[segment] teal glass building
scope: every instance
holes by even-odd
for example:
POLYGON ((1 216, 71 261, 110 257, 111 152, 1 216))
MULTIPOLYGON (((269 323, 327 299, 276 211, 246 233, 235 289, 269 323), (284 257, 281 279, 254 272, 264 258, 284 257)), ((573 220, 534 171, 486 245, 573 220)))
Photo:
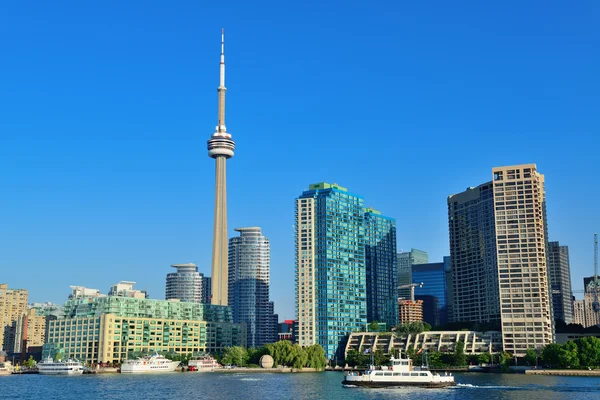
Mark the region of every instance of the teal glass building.
POLYGON ((331 360, 343 357, 343 348, 344 340, 350 332, 363 329, 367 321, 364 216, 364 198, 348 192, 346 188, 333 184, 320 183, 311 185, 296 200, 295 214, 296 248, 296 309, 298 321, 298 342, 302 347, 318 343, 324 348, 326 357, 331 360))
POLYGON ((397 277, 398 270, 396 248, 396 219, 384 216, 378 211, 368 207, 364 212, 365 240, 366 284, 367 306, 367 317, 368 321, 384 322, 390 327, 398 324, 398 298, 397 277))

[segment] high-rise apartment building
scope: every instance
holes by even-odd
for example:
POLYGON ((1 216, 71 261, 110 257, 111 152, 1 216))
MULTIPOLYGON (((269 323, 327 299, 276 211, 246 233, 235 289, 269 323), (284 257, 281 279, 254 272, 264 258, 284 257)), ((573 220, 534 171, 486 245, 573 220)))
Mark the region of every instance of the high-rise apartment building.
POLYGON ((493 183, 489 182, 475 187, 470 187, 466 191, 448 197, 449 227, 451 261, 452 317, 453 322, 476 322, 483 323, 500 321, 500 308, 494 216, 493 191, 493 183))
POLYGON ((428 263, 428 254, 424 251, 416 249, 412 249, 408 252, 401 252, 397 255, 398 267, 398 297, 405 299, 411 299, 411 289, 407 285, 413 284, 412 273, 412 265, 423 264, 428 263))
POLYGON ((448 198, 453 294, 453 310, 455 321, 494 322, 500 319, 503 335, 504 350, 519 356, 523 356, 528 348, 540 348, 553 342, 553 320, 547 262, 547 232, 545 206, 544 176, 538 172, 534 164, 492 168, 492 181, 448 198))
POLYGON ((581 325, 583 327, 587 327, 587 325, 585 319, 585 305, 584 300, 573 300, 574 311, 573 312, 573 323, 581 325))
POLYGON ((198 303, 205 302, 203 296, 203 275, 199 273, 196 264, 192 263, 186 264, 175 264, 171 266, 177 269, 177 272, 167 274, 166 281, 166 291, 165 298, 166 300, 175 299, 185 302, 194 302, 198 303))
POLYGON ((320 183, 311 185, 295 200, 295 225, 296 247, 295 273, 296 285, 296 310, 298 322, 298 341, 301 346, 308 346, 317 343, 324 347, 326 358, 331 359, 335 357, 340 343, 348 333, 364 327, 367 321, 364 220, 363 212, 364 204, 363 198, 353 194, 337 184, 320 183))
POLYGON ((109 291, 108 296, 126 297, 141 298, 147 298, 148 296, 146 291, 138 290, 132 288, 137 282, 127 281, 120 281, 118 284, 112 285, 109 291))
POLYGON ((554 341, 554 323, 547 262, 547 232, 544 176, 538 172, 535 163, 515 166, 493 168, 493 173, 496 241, 501 305, 501 317, 504 351, 523 356, 528 348, 542 348, 554 341))
POLYGON ((415 322, 419 322, 423 321, 423 300, 410 300, 398 299, 399 317, 399 324, 405 324, 415 322))
POLYGON ((559 242, 548 242, 548 270, 551 287, 551 291, 554 319, 563 321, 567 324, 573 323, 573 310, 572 289, 570 272, 569 251, 568 246, 560 246, 559 242))
POLYGON ((273 303, 269 301, 270 281, 270 242, 262 233, 260 227, 236 228, 240 236, 229 239, 229 274, 228 303, 233 311, 233 320, 237 323, 245 323, 247 327, 247 342, 249 347, 259 347, 277 340, 277 326, 273 319, 273 303))
POLYGON ((367 300, 367 321, 385 322, 390 327, 398 324, 397 256, 396 251, 396 219, 384 216, 378 211, 368 207, 364 213, 365 231, 366 290, 367 300))
POLYGON ((238 346, 246 346, 246 334, 245 325, 233 323, 231 308, 226 306, 167 300, 157 300, 144 298, 97 295, 90 297, 80 294, 85 291, 80 290, 77 294, 72 294, 64 305, 64 317, 49 321, 47 342, 44 346, 43 356, 54 355, 58 351, 65 358, 76 358, 86 363, 109 362, 119 362, 142 353, 161 352, 180 354, 222 351, 225 347, 238 346))
POLYGON ((24 289, 9 289, 7 284, 0 284, 0 350, 13 351, 15 344, 16 324, 20 317, 24 316, 27 312, 28 291, 24 289))
POLYGON ((206 276, 202 276, 202 303, 211 303, 212 291, 212 282, 211 277, 206 276))
POLYGON ((417 264, 412 266, 412 275, 413 283, 418 284, 423 283, 423 287, 415 286, 415 299, 419 300, 423 300, 423 320, 433 326, 445 325, 448 321, 448 304, 447 281, 447 274, 450 267, 450 257, 444 257, 444 262, 438 263, 417 264))

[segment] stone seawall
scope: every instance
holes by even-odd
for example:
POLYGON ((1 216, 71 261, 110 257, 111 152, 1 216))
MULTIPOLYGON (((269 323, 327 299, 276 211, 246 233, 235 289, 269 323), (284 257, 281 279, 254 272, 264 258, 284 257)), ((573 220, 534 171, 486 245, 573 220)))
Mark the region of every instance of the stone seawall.
POLYGON ((528 370, 524 372, 528 375, 545 375, 568 376, 586 376, 590 377, 592 376, 596 376, 600 377, 600 370, 582 370, 560 369, 550 369, 546 370, 528 370))

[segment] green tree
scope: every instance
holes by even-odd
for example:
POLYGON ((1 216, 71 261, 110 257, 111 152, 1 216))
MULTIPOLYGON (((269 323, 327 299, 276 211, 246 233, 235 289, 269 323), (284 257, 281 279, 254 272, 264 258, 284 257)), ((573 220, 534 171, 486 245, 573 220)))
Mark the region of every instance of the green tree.
POLYGON ((327 365, 327 360, 325 356, 324 350, 318 343, 313 345, 309 346, 304 349, 307 356, 306 367, 311 368, 319 369, 320 370, 324 369, 327 365))
POLYGON ((24 363, 25 365, 26 366, 30 368, 34 367, 36 364, 35 360, 34 360, 33 356, 30 355, 29 359, 24 363))
POLYGON ((464 346, 465 348, 464 342, 460 341, 458 341, 455 346, 454 352, 453 355, 452 360, 453 365, 458 366, 464 366, 467 364, 465 352, 464 354, 464 346))
POLYGON ((432 352, 428 354, 428 356, 429 366, 433 368, 441 368, 446 367, 446 365, 443 361, 442 358, 442 354, 439 352, 432 352))
POLYGON ((291 349, 290 354, 288 358, 290 363, 292 367, 297 369, 301 369, 307 364, 308 357, 304 349, 298 344, 294 344, 291 349))
POLYGON ((572 368, 576 368, 580 366, 579 353, 577 344, 573 341, 568 341, 562 346, 564 354, 563 353, 564 358, 563 365, 565 367, 572 368))
POLYGON ((561 367, 563 363, 564 358, 564 352, 561 345, 556 343, 552 343, 545 346, 541 354, 541 359, 543 360, 544 364, 553 367, 561 367))
POLYGON ((240 346, 229 347, 224 349, 223 355, 221 361, 222 365, 232 365, 245 366, 245 360, 247 357, 247 353, 246 349, 240 346))
POLYGON ((580 365, 586 367, 591 367, 600 366, 600 339, 593 336, 589 336, 581 338, 576 341, 578 349, 580 365))
POLYGON ((537 349, 529 348, 526 350, 526 354, 524 358, 528 365, 533 366, 537 364, 536 362, 538 357, 538 354, 536 350, 537 349))
POLYGON ((375 366, 376 365, 383 365, 388 364, 390 360, 390 356, 389 355, 385 355, 381 349, 374 351, 373 358, 375 366))
POLYGON ((372 322, 368 324, 368 331, 371 332, 378 332, 380 328, 380 327, 377 321, 372 321, 372 322))
POLYGON ((270 355, 273 357, 275 365, 291 366, 293 362, 292 348, 293 346, 291 342, 287 340, 282 340, 275 343, 265 346, 270 355))
POLYGON ((491 355, 488 353, 484 353, 477 355, 477 363, 480 364, 489 364, 491 361, 491 355))

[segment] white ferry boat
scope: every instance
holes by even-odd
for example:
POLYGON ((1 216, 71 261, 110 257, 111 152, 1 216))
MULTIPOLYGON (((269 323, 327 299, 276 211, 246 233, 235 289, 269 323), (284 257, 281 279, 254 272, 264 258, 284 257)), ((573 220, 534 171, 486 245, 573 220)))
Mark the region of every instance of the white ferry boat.
POLYGON ((50 356, 43 361, 37 364, 39 374, 44 375, 78 375, 83 374, 84 370, 82 364, 78 361, 69 359, 65 361, 62 360, 54 361, 50 356))
POLYGON ((413 368, 411 359, 395 359, 393 356, 390 361, 391 366, 376 366, 372 365, 364 373, 356 372, 346 373, 344 381, 342 383, 349 386, 357 386, 381 388, 382 387, 405 386, 413 386, 431 388, 439 388, 456 385, 453 375, 433 373, 425 367, 417 368, 413 368))
POLYGON ((172 372, 175 370, 180 363, 179 361, 172 361, 167 359, 163 356, 158 354, 153 354, 155 355, 142 357, 135 360, 126 360, 121 367, 121 373, 149 373, 172 372))
POLYGON ((212 371, 215 369, 221 368, 221 365, 217 362, 215 358, 208 354, 198 356, 188 361, 188 371, 197 371, 201 372, 212 371))

